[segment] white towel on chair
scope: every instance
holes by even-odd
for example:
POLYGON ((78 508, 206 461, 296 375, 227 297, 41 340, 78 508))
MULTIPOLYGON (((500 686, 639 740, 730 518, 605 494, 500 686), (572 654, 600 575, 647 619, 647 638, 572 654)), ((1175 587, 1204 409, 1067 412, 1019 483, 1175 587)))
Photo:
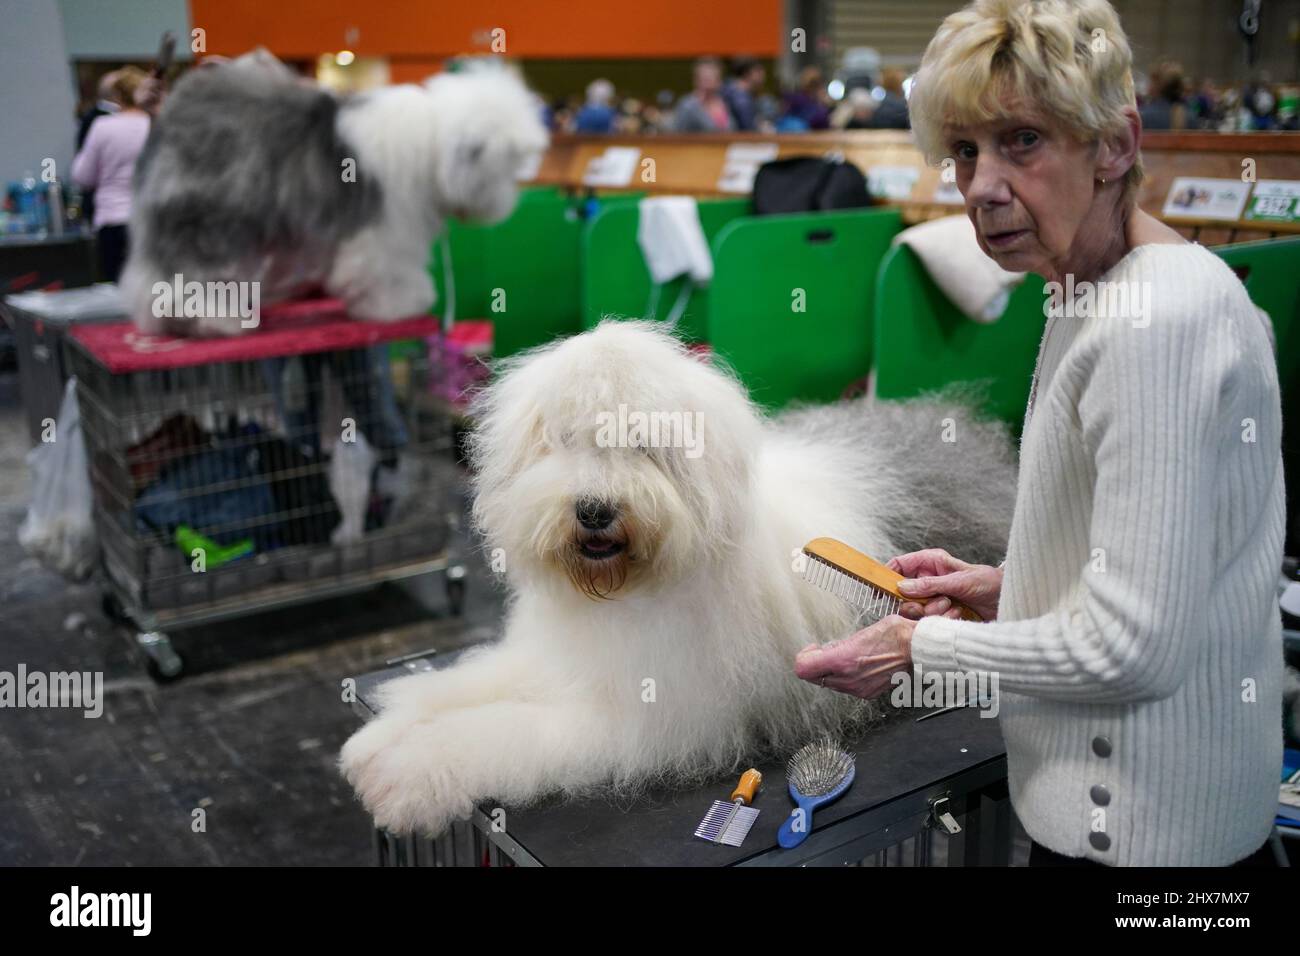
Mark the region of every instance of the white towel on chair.
POLYGON ((709 247, 703 232, 695 199, 688 197, 670 196, 641 199, 639 206, 638 241, 654 284, 664 284, 686 273, 697 284, 709 283, 714 273, 709 247))
POLYGON ((1015 288, 1025 277, 1025 273, 1012 273, 1001 268, 980 249, 973 225, 966 215, 957 215, 925 222, 904 230, 895 237, 894 243, 906 245, 916 254, 935 283, 966 316, 977 322, 990 323, 1001 317, 1015 288))

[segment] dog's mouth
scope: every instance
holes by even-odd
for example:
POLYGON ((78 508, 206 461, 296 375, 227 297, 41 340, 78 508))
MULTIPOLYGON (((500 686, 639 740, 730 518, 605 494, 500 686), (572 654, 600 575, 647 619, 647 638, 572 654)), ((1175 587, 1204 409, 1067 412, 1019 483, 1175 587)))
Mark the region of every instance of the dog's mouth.
POLYGON ((620 518, 605 527, 593 529, 576 524, 571 545, 561 552, 562 562, 569 577, 578 590, 593 598, 609 598, 624 587, 636 563, 633 552, 633 532, 626 519, 620 518))
POLYGON ((587 560, 598 561, 607 560, 617 556, 626 550, 626 542, 602 535, 595 535, 578 541, 578 550, 587 560))

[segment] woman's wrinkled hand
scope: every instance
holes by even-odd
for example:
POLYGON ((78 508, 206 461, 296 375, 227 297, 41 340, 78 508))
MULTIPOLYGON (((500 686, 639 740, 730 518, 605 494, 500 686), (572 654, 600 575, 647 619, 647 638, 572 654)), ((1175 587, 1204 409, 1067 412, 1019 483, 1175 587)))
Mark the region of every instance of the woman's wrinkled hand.
POLYGON ((954 602, 964 604, 986 621, 996 620, 1003 576, 1002 569, 984 565, 970 564, 954 557, 943 549, 928 549, 897 556, 886 565, 906 578, 897 585, 900 592, 912 600, 902 605, 899 612, 904 617, 915 619, 925 616, 942 615, 955 618, 960 616, 954 602))
POLYGON ((795 660, 795 673, 799 678, 824 687, 865 699, 871 699, 890 689, 892 674, 901 671, 911 672, 911 641, 915 622, 897 615, 890 615, 842 640, 825 645, 811 644, 800 651, 795 660))

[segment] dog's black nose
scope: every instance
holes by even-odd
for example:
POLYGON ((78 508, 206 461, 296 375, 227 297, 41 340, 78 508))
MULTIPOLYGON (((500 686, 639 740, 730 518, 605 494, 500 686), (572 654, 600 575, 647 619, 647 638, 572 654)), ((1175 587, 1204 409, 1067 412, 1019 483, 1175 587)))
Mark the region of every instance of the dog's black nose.
POLYGON ((602 530, 610 525, 615 517, 615 510, 609 503, 596 499, 583 499, 577 502, 575 508, 577 519, 586 529, 594 531, 602 530))

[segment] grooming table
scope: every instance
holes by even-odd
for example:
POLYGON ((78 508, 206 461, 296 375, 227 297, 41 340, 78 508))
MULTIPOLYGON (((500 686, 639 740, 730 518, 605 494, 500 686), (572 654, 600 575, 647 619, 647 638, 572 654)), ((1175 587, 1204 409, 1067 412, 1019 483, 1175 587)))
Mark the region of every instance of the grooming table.
MULTIPOLYGON (((716 846, 692 835, 714 799, 727 799, 740 774, 694 790, 654 791, 634 801, 617 802, 601 798, 572 801, 550 800, 522 810, 506 809, 504 831, 493 832, 493 803, 477 806, 472 818, 435 840, 395 836, 376 830, 375 847, 379 865, 699 866, 927 865, 945 848, 947 865, 1008 865, 1011 842, 1011 813, 1006 784, 1005 749, 997 720, 970 708, 939 714, 929 710, 897 710, 884 724, 848 745, 857 755, 857 779, 841 799, 815 813, 813 832, 801 846, 787 851, 776 845, 776 832, 793 807, 787 788, 784 764, 760 764, 764 784, 753 805, 762 812, 741 847, 716 846)), ((452 665, 461 652, 400 658, 390 668, 359 677, 354 711, 365 719, 373 715, 374 689, 394 677, 452 665)))

